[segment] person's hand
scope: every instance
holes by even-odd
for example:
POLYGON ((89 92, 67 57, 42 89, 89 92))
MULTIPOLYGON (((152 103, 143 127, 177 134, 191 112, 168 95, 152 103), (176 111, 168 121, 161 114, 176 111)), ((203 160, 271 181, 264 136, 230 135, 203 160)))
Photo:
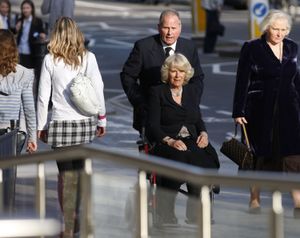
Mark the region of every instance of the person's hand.
POLYGON ((173 139, 169 140, 167 144, 172 147, 176 149, 181 151, 185 151, 187 150, 187 146, 185 144, 182 140, 178 140, 173 139))
POLYGON ((19 32, 21 28, 21 21, 18 21, 15 26, 16 32, 19 32))
POLYGON ((208 144, 209 143, 208 138, 208 134, 204 131, 202 131, 198 137, 196 142, 198 146, 198 147, 203 148, 205 148, 208 144))
POLYGON ((39 36, 40 40, 44 41, 46 38, 46 34, 44 33, 40 33, 39 36))
POLYGON ((234 119, 236 123, 240 125, 247 124, 247 119, 246 121, 245 117, 238 117, 234 119))
POLYGON ((48 131, 49 130, 38 130, 37 135, 38 139, 39 139, 45 143, 47 143, 48 131))
POLYGON ((37 149, 37 143, 36 142, 32 142, 28 141, 27 145, 26 152, 30 153, 30 154, 36 151, 37 149))
POLYGON ((96 134, 97 137, 101 137, 105 135, 106 131, 106 128, 104 127, 97 127, 96 134))

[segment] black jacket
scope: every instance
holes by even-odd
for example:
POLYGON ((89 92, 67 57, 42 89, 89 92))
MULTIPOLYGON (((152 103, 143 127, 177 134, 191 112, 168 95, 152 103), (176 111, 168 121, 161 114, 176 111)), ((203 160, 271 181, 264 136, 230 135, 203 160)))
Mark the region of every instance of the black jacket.
POLYGON ((147 135, 150 135, 150 138, 158 143, 160 143, 164 137, 169 136, 175 139, 183 125, 186 126, 192 137, 196 140, 199 135, 201 131, 206 131, 204 123, 202 119, 200 110, 198 97, 199 93, 199 89, 192 84, 185 85, 183 88, 182 101, 182 105, 177 104, 173 99, 170 90, 169 85, 165 84, 150 88, 149 98, 147 135))
POLYGON ((233 117, 246 117, 250 141, 255 151, 258 156, 272 157, 272 146, 275 132, 279 140, 279 152, 281 156, 296 154, 300 154, 300 80, 297 66, 298 46, 294 41, 286 38, 283 42, 283 53, 282 62, 280 62, 273 53, 266 41, 265 34, 261 38, 246 42, 242 47, 238 66, 234 97, 233 110, 233 117))
MULTIPOLYGON (((134 108, 134 128, 139 130, 142 123, 141 114, 145 113, 146 108, 148 91, 151 86, 162 84, 160 72, 161 67, 166 57, 160 38, 160 34, 158 34, 140 40, 136 42, 126 62, 120 75, 123 88, 130 102, 134 108)), ((196 84, 199 89, 199 97, 200 99, 203 89, 203 81, 204 75, 200 65, 197 49, 194 43, 190 39, 178 38, 175 53, 182 53, 188 59, 195 71, 194 76, 190 81, 190 83, 196 84)))
MULTIPOLYGON (((29 45, 31 52, 32 56, 34 53, 35 43, 37 43, 39 41, 38 34, 43 33, 45 33, 45 30, 43 26, 43 22, 40 18, 34 17, 36 18, 33 18, 31 23, 28 40, 29 41, 29 45)), ((21 28, 17 35, 17 44, 19 45, 23 31, 22 32, 23 26, 23 19, 18 20, 21 21, 21 28)))

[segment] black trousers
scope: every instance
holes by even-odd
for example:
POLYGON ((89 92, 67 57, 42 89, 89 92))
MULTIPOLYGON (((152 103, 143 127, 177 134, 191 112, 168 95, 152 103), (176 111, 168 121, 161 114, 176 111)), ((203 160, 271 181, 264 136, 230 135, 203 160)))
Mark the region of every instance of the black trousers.
POLYGON ((35 64, 33 58, 31 54, 27 55, 28 54, 19 54, 19 60, 21 65, 27 68, 35 68, 35 64))
MULTIPOLYGON (((210 144, 205 149, 199 148, 193 139, 181 139, 186 145, 188 149, 187 151, 180 151, 176 149, 165 144, 160 144, 155 146, 152 154, 172 160, 204 168, 209 168, 216 169, 219 167, 219 163, 216 151, 214 149, 210 144)), ((167 218, 175 216, 174 212, 175 200, 178 191, 181 186, 186 181, 178 179, 179 180, 157 175, 157 183, 158 189, 157 196, 157 211, 158 215, 162 216, 167 218)), ((196 220, 196 214, 197 210, 195 207, 195 202, 191 202, 198 198, 200 194, 200 187, 195 185, 191 183, 187 183, 188 199, 186 209, 186 217, 190 220, 196 220)))
POLYGON ((217 30, 215 29, 219 24, 219 12, 216 10, 205 10, 206 12, 206 31, 204 40, 203 51, 205 53, 210 53, 214 52, 218 34, 217 30))

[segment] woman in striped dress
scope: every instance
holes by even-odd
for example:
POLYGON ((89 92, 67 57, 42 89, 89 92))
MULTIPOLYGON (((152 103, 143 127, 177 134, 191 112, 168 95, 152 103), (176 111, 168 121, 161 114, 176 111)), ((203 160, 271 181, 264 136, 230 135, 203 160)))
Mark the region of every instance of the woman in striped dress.
POLYGON ((26 151, 31 153, 37 150, 36 135, 36 117, 33 94, 33 86, 34 76, 33 71, 26 68, 18 64, 18 48, 13 34, 8 30, 4 29, 0 29, 0 102, 0 134, 6 132, 8 127, 10 127, 10 120, 18 121, 20 117, 21 109, 22 108, 24 112, 28 137, 26 151))
MULTIPOLYGON (((38 130, 38 137, 43 140, 48 142, 54 149, 70 146, 83 144, 92 142, 95 136, 101 137, 105 134, 106 120, 106 114, 103 90, 104 86, 95 55, 87 50, 84 45, 84 36, 73 19, 66 17, 60 17, 56 23, 52 32, 48 46, 49 53, 45 57, 42 64, 38 95, 37 108, 38 130), (98 116, 94 117, 89 117, 81 114, 71 100, 69 86, 72 80, 77 76, 79 72, 83 72, 92 80, 98 94, 100 104, 98 116), (50 100, 53 104, 49 124, 47 120, 48 114, 48 107, 50 100)), ((57 162, 59 173, 59 180, 58 184, 60 204, 62 205, 65 225, 64 237, 72 237, 75 230, 76 221, 71 217, 75 215, 71 212, 79 198, 72 200, 76 196, 78 187, 70 187, 70 180, 73 185, 78 184, 78 170, 83 168, 83 160, 74 160, 65 162, 57 162)))

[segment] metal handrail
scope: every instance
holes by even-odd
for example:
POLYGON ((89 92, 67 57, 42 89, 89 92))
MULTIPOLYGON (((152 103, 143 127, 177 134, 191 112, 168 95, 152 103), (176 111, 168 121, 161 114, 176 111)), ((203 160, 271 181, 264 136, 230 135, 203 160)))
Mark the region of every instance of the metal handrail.
POLYGON ((149 155, 113 151, 108 148, 101 148, 93 143, 88 145, 84 145, 65 148, 60 150, 40 152, 32 154, 25 154, 15 157, 3 158, 0 162, 0 168, 3 169, 18 165, 34 164, 43 163, 49 161, 70 161, 76 159, 84 159, 89 158, 112 161, 127 165, 127 166, 147 171, 155 171, 160 174, 174 178, 178 178, 179 173, 182 180, 191 182, 199 185, 208 184, 220 184, 238 187, 245 187, 255 185, 262 187, 266 187, 271 190, 290 191, 291 189, 300 188, 300 184, 299 182, 300 176, 297 174, 285 174, 277 172, 262 173, 254 171, 242 171, 236 174, 231 174, 214 170, 204 169, 190 165, 153 156, 149 159, 149 155))
POLYGON ((272 223, 270 237, 284 238, 283 227, 283 212, 281 208, 282 204, 281 193, 278 191, 291 191, 289 190, 300 188, 300 176, 296 174, 268 173, 268 174, 256 172, 241 172, 235 175, 231 174, 222 173, 215 170, 203 169, 189 165, 157 157, 150 156, 154 158, 149 159, 149 155, 128 153, 111 151, 109 148, 101 148, 94 144, 64 148, 56 151, 49 151, 3 159, 0 163, 0 168, 6 168, 17 165, 34 164, 42 164, 48 161, 68 161, 76 159, 85 159, 86 165, 82 175, 82 180, 87 196, 83 196, 82 203, 84 207, 81 220, 85 221, 81 226, 81 230, 80 237, 92 237, 91 219, 87 219, 91 216, 92 208, 86 205, 90 204, 91 198, 90 190, 92 173, 91 168, 91 159, 98 160, 106 160, 125 164, 130 167, 136 168, 139 172, 139 202, 137 210, 139 211, 139 219, 137 232, 136 236, 141 238, 148 237, 147 224, 147 217, 145 217, 145 212, 147 208, 147 203, 145 203, 146 190, 144 181, 146 177, 143 171, 156 171, 156 173, 173 178, 178 178, 179 173, 181 180, 193 183, 202 187, 201 192, 202 197, 199 201, 201 216, 199 220, 199 237, 211 238, 211 226, 207 207, 210 207, 209 190, 208 186, 212 184, 220 184, 229 186, 242 187, 257 186, 267 188, 273 192, 272 223))

